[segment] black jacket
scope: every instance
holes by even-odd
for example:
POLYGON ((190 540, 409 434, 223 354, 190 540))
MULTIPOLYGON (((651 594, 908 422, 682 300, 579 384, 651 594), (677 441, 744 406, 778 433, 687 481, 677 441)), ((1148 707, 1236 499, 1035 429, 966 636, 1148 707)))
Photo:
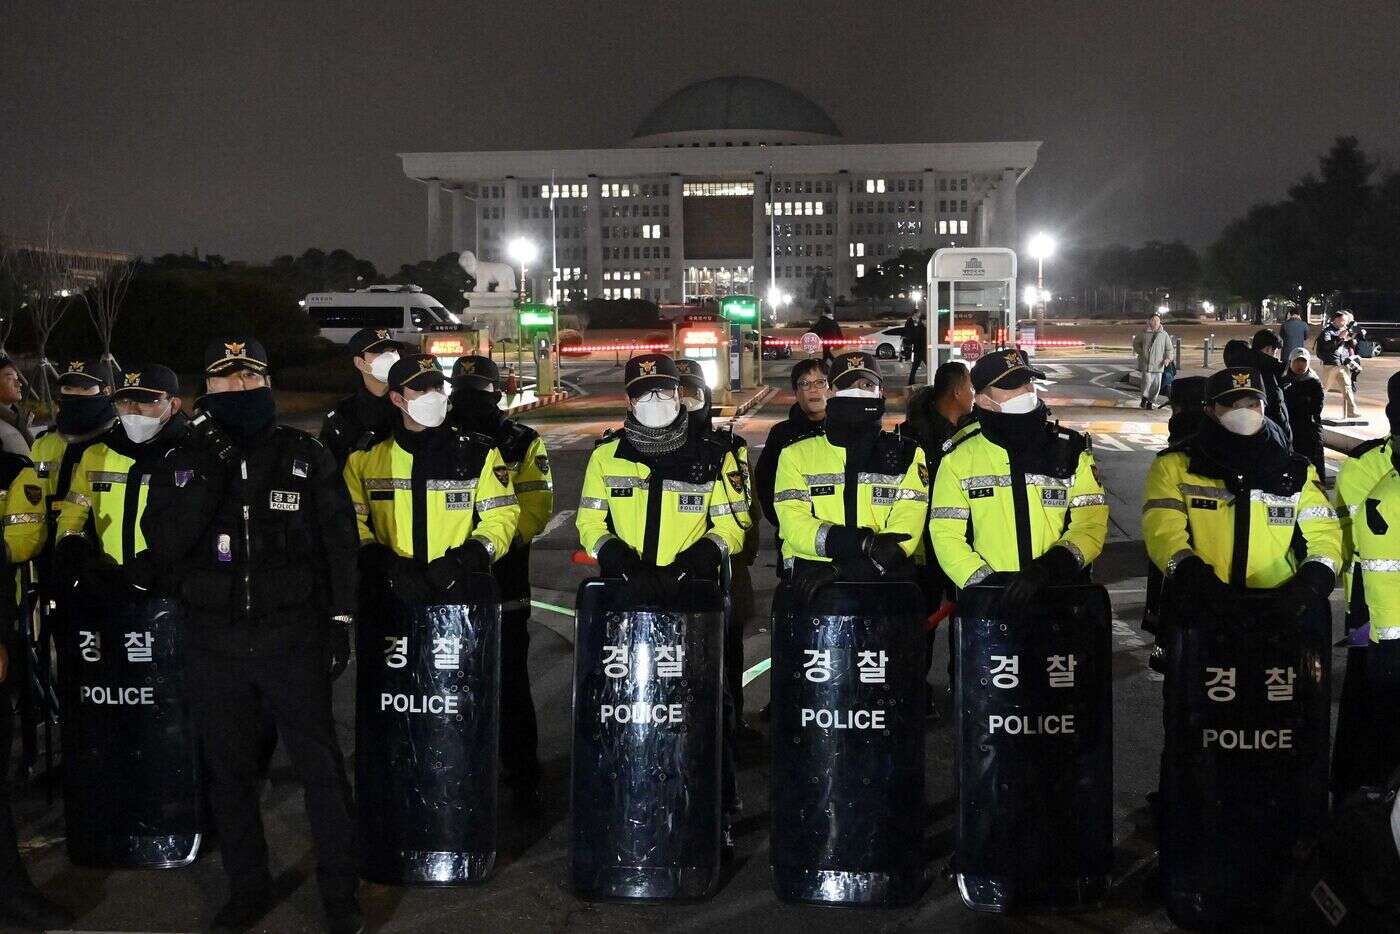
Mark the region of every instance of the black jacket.
MULTIPOLYGON (((1310 372, 1307 376, 1300 377, 1290 373, 1285 376, 1282 387, 1292 434, 1292 443, 1294 450, 1308 458, 1317 467, 1321 460, 1323 449, 1321 430, 1321 420, 1324 401, 1324 394, 1321 381, 1310 372)), ((1319 466, 1320 478, 1324 477, 1319 466)))
POLYGON ((154 472, 141 525, 149 549, 190 611, 190 641, 205 648, 239 654, 304 649, 320 636, 324 619, 356 611, 358 540, 354 513, 340 473, 329 451, 306 432, 275 425, 236 449, 227 460, 219 460, 207 445, 193 435, 169 452, 161 469, 154 472))
POLYGON ((1226 344, 1223 354, 1225 365, 1253 367, 1261 373, 1265 391, 1265 416, 1276 424, 1282 431, 1285 441, 1291 445, 1292 433, 1280 381, 1287 369, 1283 361, 1261 351, 1252 348, 1243 340, 1231 340, 1226 344))
POLYGON ((753 470, 753 480, 754 492, 765 516, 776 529, 778 521, 774 506, 774 490, 779 456, 784 448, 798 440, 825 431, 823 422, 810 420, 795 402, 786 420, 773 426, 753 470))
POLYGON ((337 465, 343 469, 351 452, 367 449, 387 437, 401 421, 398 411, 386 396, 376 397, 362 386, 354 394, 340 401, 324 419, 319 438, 321 442, 331 453, 337 465))

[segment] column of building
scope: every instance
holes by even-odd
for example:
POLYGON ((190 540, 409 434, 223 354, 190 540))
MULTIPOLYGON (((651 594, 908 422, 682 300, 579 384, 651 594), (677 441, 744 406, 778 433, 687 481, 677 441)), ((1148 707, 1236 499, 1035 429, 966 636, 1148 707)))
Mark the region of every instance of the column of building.
POLYGON ((765 185, 767 178, 764 172, 754 172, 754 185, 752 219, 752 244, 753 264, 752 287, 755 295, 765 300, 771 286, 769 260, 769 223, 766 208, 768 195, 765 185))
POLYGON ((432 179, 426 181, 427 199, 427 229, 426 252, 428 257, 436 257, 441 241, 442 209, 442 186, 440 180, 432 179))
POLYGON ((686 270, 685 252, 684 203, 684 178, 680 174, 672 173, 669 178, 668 212, 669 216, 669 243, 671 254, 671 272, 669 286, 669 300, 678 303, 684 303, 686 299, 685 292, 686 270))
POLYGON ((1018 171, 1013 168, 1005 168, 993 196, 993 208, 988 226, 988 245, 1015 249, 1017 244, 1016 192, 1018 171))
POLYGON ((452 210, 452 250, 459 253, 469 248, 474 249, 467 223, 468 217, 468 204, 471 204, 473 230, 477 228, 479 221, 475 214, 477 202, 475 198, 467 199, 465 187, 450 191, 452 210))
POLYGON ((832 293, 834 299, 843 296, 849 297, 851 293, 851 273, 850 194, 851 179, 849 173, 843 169, 835 178, 835 208, 836 218, 833 245, 834 254, 832 293))
POLYGON ((936 174, 932 168, 924 168, 922 178, 920 196, 921 212, 919 244, 920 249, 927 249, 935 244, 937 214, 934 194, 936 190, 936 174))
POLYGON ((585 228, 586 264, 588 281, 587 292, 589 298, 602 298, 604 289, 603 274, 604 265, 603 258, 602 233, 603 218, 601 190, 601 184, 598 176, 591 173, 588 177, 585 228))

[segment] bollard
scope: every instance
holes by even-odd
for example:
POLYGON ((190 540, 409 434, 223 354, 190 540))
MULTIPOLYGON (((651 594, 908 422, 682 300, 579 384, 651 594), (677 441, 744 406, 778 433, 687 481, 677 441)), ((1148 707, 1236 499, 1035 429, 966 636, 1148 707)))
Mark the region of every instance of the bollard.
POLYGON ((1210 354, 1214 346, 1214 333, 1207 336, 1203 342, 1203 368, 1209 368, 1210 364, 1210 354))
POLYGON ((1184 359, 1182 356, 1182 338, 1178 336, 1173 337, 1174 354, 1173 359, 1178 369, 1184 368, 1184 359))

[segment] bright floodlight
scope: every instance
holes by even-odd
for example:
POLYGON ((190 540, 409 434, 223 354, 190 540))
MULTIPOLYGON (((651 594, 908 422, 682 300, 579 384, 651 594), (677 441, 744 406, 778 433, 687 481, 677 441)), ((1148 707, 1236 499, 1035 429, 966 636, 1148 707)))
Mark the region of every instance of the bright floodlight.
POLYGON ((911 301, 916 305, 921 302, 923 295, 922 290, 918 289, 913 289, 910 294, 911 301))
POLYGON ((1169 312, 1169 308, 1166 304, 1162 304, 1157 307, 1157 313, 1160 315, 1165 315, 1169 312))
POLYGON ((1043 260, 1053 255, 1056 248, 1056 241, 1048 234, 1041 232, 1032 236, 1028 243, 1028 252, 1031 258, 1038 260, 1043 260))
POLYGON ((1023 300, 1027 306, 1033 306, 1039 301, 1040 295, 1040 291, 1035 285, 1031 284, 1026 286, 1023 291, 1023 300))
POLYGON ((781 307, 784 303, 785 294, 781 288, 775 284, 770 289, 767 296, 770 305, 776 308, 781 307))
POLYGON ((508 255, 518 265, 528 266, 533 263, 538 256, 538 247, 531 241, 523 237, 518 237, 510 242, 508 246, 508 255))

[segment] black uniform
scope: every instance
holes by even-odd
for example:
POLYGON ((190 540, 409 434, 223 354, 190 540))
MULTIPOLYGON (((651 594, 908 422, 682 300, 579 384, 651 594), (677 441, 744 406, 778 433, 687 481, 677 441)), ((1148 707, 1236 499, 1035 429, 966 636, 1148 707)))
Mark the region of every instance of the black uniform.
POLYGON ((331 453, 337 465, 343 468, 350 454, 357 450, 366 450, 386 438, 400 421, 399 412, 388 399, 387 395, 376 397, 362 386, 354 394, 343 399, 325 416, 319 437, 321 442, 331 453))
POLYGON ((305 790, 307 811, 316 846, 321 894, 332 917, 353 903, 357 877, 349 788, 332 718, 328 654, 333 644, 330 617, 350 617, 356 606, 358 544, 354 512, 335 462, 327 449, 306 433, 261 419, 236 422, 225 405, 245 405, 256 392, 272 414, 269 388, 205 396, 200 406, 219 415, 216 432, 204 416, 192 420, 190 436, 167 457, 164 469, 153 476, 141 527, 154 558, 170 572, 176 594, 187 604, 186 681, 210 776, 211 802, 234 898, 266 893, 270 880, 258 801, 260 752, 265 738, 261 711, 269 711, 305 790))

